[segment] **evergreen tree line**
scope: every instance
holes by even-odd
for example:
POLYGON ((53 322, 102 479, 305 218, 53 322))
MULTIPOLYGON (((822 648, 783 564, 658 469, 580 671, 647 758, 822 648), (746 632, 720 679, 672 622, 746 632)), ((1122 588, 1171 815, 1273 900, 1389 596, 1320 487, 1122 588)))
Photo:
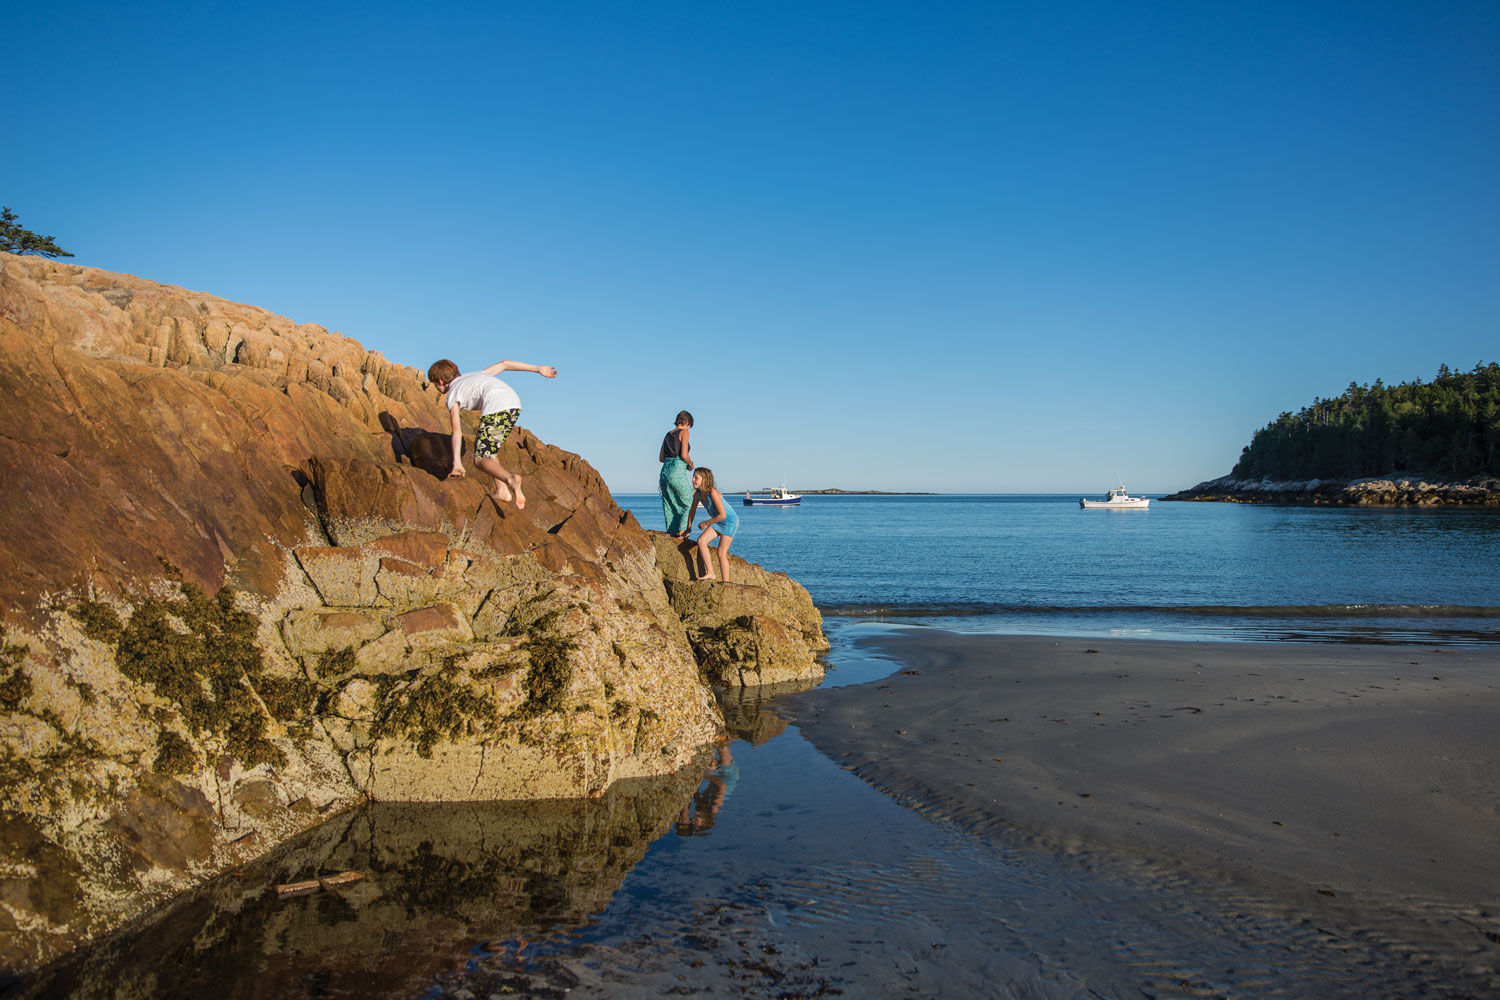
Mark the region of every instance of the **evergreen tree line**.
POLYGON ((1401 472, 1445 479, 1461 479, 1483 474, 1500 475, 1500 364, 1478 364, 1470 372, 1452 372, 1444 364, 1430 384, 1417 380, 1386 387, 1378 378, 1372 386, 1353 383, 1337 398, 1316 400, 1296 414, 1287 412, 1254 434, 1231 474, 1236 479, 1269 479, 1274 481, 1367 478, 1401 472))

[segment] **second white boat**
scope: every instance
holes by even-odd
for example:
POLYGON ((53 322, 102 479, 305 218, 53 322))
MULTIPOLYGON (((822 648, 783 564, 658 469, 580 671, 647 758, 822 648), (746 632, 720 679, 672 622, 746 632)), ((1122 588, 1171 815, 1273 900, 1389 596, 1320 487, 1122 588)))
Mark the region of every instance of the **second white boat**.
POLYGON ((1079 502, 1081 508, 1088 509, 1143 509, 1148 508, 1150 502, 1149 498, 1141 497, 1131 497, 1123 487, 1109 489, 1105 500, 1093 500, 1081 498, 1079 502))

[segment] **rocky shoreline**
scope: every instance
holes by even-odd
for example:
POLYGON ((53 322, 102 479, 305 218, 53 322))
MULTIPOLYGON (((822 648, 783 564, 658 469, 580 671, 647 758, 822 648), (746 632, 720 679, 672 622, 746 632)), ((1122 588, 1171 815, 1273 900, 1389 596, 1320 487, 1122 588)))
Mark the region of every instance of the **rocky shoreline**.
POLYGON ((684 768, 724 724, 711 687, 820 679, 826 640, 810 596, 792 580, 735 558, 734 585, 697 584, 689 547, 638 525, 587 461, 518 428, 499 458, 526 478, 527 509, 496 503, 476 477, 448 481, 442 407, 418 370, 390 362, 340 334, 200 293, 89 268, 0 253, 0 478, 8 488, 0 522, 0 979, 38 966, 362 803, 598 798, 620 780, 668 776, 684 768))
POLYGON ((1456 481, 1446 481, 1415 475, 1395 473, 1388 476, 1353 480, 1319 479, 1304 481, 1279 481, 1238 479, 1228 476, 1200 483, 1188 489, 1162 497, 1164 501, 1184 501, 1289 504, 1327 506, 1500 506, 1500 479, 1485 477, 1456 481))

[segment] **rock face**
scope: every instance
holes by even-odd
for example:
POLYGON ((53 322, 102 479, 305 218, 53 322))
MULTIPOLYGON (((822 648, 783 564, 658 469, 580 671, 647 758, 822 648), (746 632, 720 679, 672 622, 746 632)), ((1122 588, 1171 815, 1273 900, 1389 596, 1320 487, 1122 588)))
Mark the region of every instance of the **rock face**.
POLYGON ((1352 480, 1317 479, 1306 481, 1235 480, 1230 476, 1204 482, 1191 488, 1162 498, 1166 500, 1301 504, 1338 506, 1500 506, 1500 479, 1482 478, 1454 482, 1394 473, 1389 477, 1352 480))
POLYGON ((818 678, 822 623, 805 591, 785 577, 736 560, 736 585, 690 584, 686 560, 669 538, 642 529, 587 462, 518 428, 499 459, 526 477, 527 509, 494 503, 477 477, 448 481, 442 406, 419 374, 332 332, 194 292, 92 269, 0 254, 0 482, 0 869, 0 969, 27 969, 169 896, 364 801, 440 801, 598 796, 616 780, 676 772, 722 723, 707 684, 818 678))

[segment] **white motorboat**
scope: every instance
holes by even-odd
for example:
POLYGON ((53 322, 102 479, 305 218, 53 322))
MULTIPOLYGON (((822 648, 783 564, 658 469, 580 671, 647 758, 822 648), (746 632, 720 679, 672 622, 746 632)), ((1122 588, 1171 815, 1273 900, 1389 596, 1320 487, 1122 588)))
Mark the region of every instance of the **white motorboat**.
POLYGON ((747 490, 742 501, 745 506, 778 506, 787 507, 800 505, 801 495, 789 492, 783 483, 782 487, 770 489, 768 496, 752 496, 747 490))
POLYGON ((1105 500, 1079 499, 1080 508, 1089 509, 1147 509, 1150 502, 1149 498, 1141 497, 1131 497, 1123 487, 1109 489, 1105 500))

